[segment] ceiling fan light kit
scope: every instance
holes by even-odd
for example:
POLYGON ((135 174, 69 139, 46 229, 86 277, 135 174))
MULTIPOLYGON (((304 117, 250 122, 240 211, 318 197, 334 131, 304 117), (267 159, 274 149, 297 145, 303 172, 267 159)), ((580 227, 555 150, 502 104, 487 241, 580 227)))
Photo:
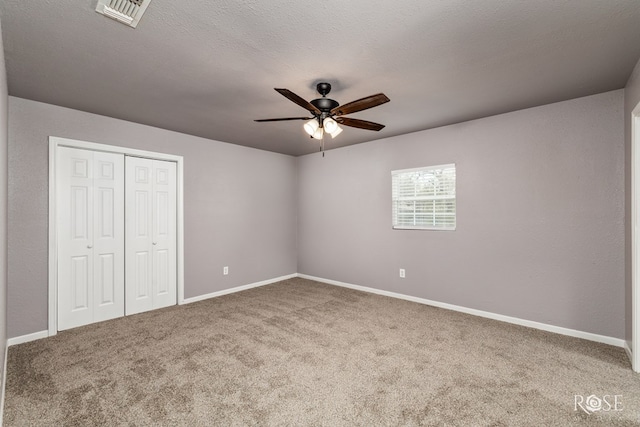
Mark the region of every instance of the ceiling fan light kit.
POLYGON ((298 120, 308 120, 302 127, 314 139, 322 139, 325 132, 329 134, 334 138, 344 130, 338 124, 368 130, 379 131, 386 126, 382 124, 341 116, 375 107, 390 101, 388 97, 382 93, 366 97, 340 106, 338 102, 325 96, 331 91, 331 85, 326 82, 317 83, 316 90, 323 96, 309 102, 287 89, 274 88, 275 90, 293 102, 309 111, 312 117, 295 117, 268 119, 257 119, 256 122, 264 122, 298 120))

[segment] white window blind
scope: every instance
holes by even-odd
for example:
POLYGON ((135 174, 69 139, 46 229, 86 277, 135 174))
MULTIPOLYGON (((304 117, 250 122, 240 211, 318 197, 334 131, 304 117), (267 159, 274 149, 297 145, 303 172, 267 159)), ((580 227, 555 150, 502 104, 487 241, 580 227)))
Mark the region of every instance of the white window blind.
POLYGON ((455 230, 456 224, 456 172, 455 163, 429 167, 392 171, 392 213, 393 229, 422 229, 455 230))

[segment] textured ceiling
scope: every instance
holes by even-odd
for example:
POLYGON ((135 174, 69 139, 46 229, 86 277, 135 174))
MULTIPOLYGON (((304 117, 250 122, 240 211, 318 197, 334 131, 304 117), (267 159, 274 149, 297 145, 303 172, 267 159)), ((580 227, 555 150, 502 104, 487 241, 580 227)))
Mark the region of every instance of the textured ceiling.
POLYGON ((458 1, 454 0, 375 0, 185 1, 153 0, 136 30, 94 13, 96 0, 1 0, 0 8, 10 95, 21 97, 228 142, 297 156, 319 150, 319 143, 305 135, 301 122, 254 123, 252 119, 306 115, 304 110, 277 93, 272 88, 287 88, 308 100, 316 98, 315 83, 328 80, 333 86, 330 97, 342 103, 383 91, 392 102, 348 116, 386 124, 380 133, 347 127, 336 139, 326 139, 328 149, 616 89, 623 87, 640 55, 640 0, 523 1, 517 0, 458 1))

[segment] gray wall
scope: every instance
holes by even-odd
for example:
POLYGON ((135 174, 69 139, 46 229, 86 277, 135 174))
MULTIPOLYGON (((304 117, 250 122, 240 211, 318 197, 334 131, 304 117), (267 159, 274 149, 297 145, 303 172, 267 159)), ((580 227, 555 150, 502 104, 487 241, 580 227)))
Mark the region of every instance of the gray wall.
POLYGON ((325 159, 316 153, 299 158, 298 273, 346 282, 607 336, 623 338, 625 333, 624 303, 624 175, 623 90, 611 92, 353 146, 327 152, 325 159), (456 232, 391 230, 391 170, 443 164, 457 164, 457 228, 456 232), (398 278, 398 268, 406 268, 406 279, 398 278))
MULTIPOLYGON (((8 337, 14 337, 47 329, 47 140, 50 135, 183 155, 185 159, 185 297, 191 297, 291 273, 298 272, 619 338, 625 337, 623 90, 588 97, 330 151, 324 159, 318 154, 295 158, 218 142, 9 96, 9 288, 8 337), (390 228, 390 170, 453 162, 458 166, 458 228, 455 232, 395 231, 390 228), (407 279, 398 279, 398 267, 407 269, 407 279), (223 265, 230 265, 230 276, 221 276, 223 265)), ((638 93, 637 85, 631 85, 628 92, 638 93)))
MULTIPOLYGON (((7 330, 7 306, 6 302, 7 290, 7 181, 8 167, 7 158, 8 136, 8 94, 6 73, 4 53, 1 28, 0 29, 0 378, 4 364, 4 358, 6 346, 7 330)), ((3 402, 2 395, 4 389, 0 389, 0 402, 3 402)))
POLYGON ((624 122, 625 144, 625 186, 626 190, 625 205, 625 235, 626 239, 625 252, 626 258, 625 279, 625 304, 626 332, 625 338, 631 349, 632 331, 632 288, 631 265, 632 257, 631 240, 632 236, 631 219, 631 165, 632 161, 631 156, 631 115, 633 110, 640 101, 640 61, 638 61, 630 77, 624 90, 624 122))
POLYGON ((296 159, 292 157, 205 139, 133 123, 9 96, 9 252, 8 297, 11 303, 8 309, 8 337, 15 337, 47 329, 48 151, 48 139, 50 135, 184 156, 185 280, 185 298, 193 297, 296 272, 296 159), (222 276, 222 266, 229 266, 230 275, 222 276))

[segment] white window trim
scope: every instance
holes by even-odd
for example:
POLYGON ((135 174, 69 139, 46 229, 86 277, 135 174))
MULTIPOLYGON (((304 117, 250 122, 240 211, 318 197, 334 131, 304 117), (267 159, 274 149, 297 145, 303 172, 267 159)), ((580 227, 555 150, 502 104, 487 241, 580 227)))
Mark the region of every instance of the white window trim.
MULTIPOLYGON (((404 169, 391 171, 392 181, 392 194, 393 192, 393 176, 416 172, 426 172, 434 170, 439 170, 447 168, 452 168, 456 169, 456 188, 457 186, 457 171, 455 162, 454 163, 446 164, 424 167, 404 169)), ((392 229, 397 230, 416 230, 439 231, 455 231, 457 224, 457 202, 456 205, 456 210, 455 214, 456 222, 456 226, 450 227, 417 226, 401 226, 393 224, 393 218, 396 214, 393 205, 393 194, 392 197, 392 229)), ((422 196, 410 198, 405 198, 405 200, 440 200, 451 199, 456 200, 458 195, 452 196, 446 195, 448 196, 436 196, 428 197, 422 196)))

